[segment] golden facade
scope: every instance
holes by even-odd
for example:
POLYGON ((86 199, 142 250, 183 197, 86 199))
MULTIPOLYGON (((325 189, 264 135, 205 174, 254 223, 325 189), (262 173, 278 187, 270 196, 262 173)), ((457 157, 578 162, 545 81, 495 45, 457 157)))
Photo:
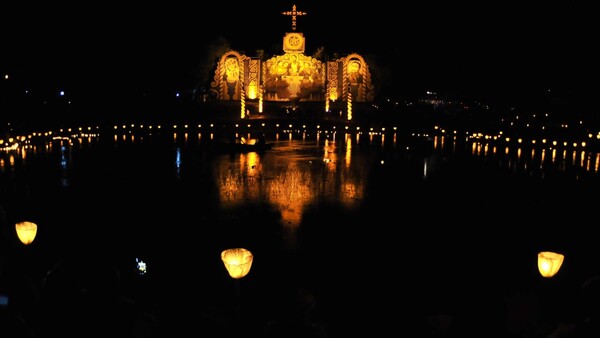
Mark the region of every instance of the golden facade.
POLYGON ((294 5, 292 12, 283 12, 282 14, 292 16, 293 24, 293 31, 286 33, 283 39, 283 54, 273 56, 269 58, 257 57, 250 57, 233 50, 222 55, 218 62, 211 88, 214 98, 220 101, 239 101, 245 106, 245 101, 258 103, 261 107, 263 102, 324 102, 325 111, 331 102, 348 102, 349 106, 353 102, 372 102, 374 98, 374 91, 371 81, 371 76, 368 65, 362 56, 358 54, 353 54, 334 60, 322 61, 310 56, 305 55, 305 38, 303 34, 295 31, 296 25, 296 16, 307 14, 297 11, 294 5))

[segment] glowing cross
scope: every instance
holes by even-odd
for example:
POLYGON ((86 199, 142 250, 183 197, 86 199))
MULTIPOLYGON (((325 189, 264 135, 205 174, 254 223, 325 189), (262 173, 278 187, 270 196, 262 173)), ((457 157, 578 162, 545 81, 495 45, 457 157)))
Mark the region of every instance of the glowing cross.
POLYGON ((292 18, 292 30, 295 31, 296 29, 296 22, 297 16, 302 16, 307 14, 306 12, 298 11, 296 9, 296 5, 294 4, 291 11, 285 11, 281 13, 284 15, 293 17, 292 18))

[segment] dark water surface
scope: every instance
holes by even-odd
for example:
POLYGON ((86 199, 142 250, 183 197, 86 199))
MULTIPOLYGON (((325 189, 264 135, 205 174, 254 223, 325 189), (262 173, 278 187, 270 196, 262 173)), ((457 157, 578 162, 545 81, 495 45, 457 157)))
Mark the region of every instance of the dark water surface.
MULTIPOLYGON (((568 151, 553 155, 530 149, 494 149, 441 136, 421 138, 389 134, 281 132, 266 135, 273 148, 260 153, 223 153, 214 148, 210 133, 103 133, 96 137, 57 140, 13 153, 2 153, 0 180, 5 221, 3 232, 8 247, 5 271, 22 269, 41 296, 52 293, 52 279, 63 280, 58 271, 71 271, 77 280, 104 297, 120 294, 142 307, 151 307, 158 318, 161 335, 205 331, 198 318, 220 319, 241 316, 248 320, 250 332, 263 333, 266 323, 286 313, 295 288, 311 290, 318 301, 317 314, 328 325, 331 336, 382 333, 395 330, 427 331, 427 317, 436 313, 449 313, 469 323, 469 331, 505 331, 506 301, 511 295, 535 289, 546 283, 537 272, 536 253, 542 250, 559 251, 567 255, 557 283, 564 295, 598 272, 597 230, 598 180, 594 155, 568 151), (255 254, 250 274, 237 282, 229 277, 219 257, 222 249, 244 246, 255 254), (15 221, 32 220, 40 227, 34 244, 23 248, 12 231, 15 221), (147 263, 147 274, 136 274, 136 258, 147 263)), ((61 327, 39 318, 54 312, 49 300, 28 310, 40 337, 61 327)))

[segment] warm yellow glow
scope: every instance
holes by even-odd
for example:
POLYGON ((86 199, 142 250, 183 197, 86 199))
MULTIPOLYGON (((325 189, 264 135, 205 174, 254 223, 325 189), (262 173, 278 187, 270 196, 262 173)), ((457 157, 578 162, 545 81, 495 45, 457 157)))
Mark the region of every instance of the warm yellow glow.
POLYGON ((245 92, 242 87, 240 92, 241 98, 240 103, 241 101, 240 112, 240 118, 243 119, 246 117, 245 99, 245 92))
POLYGON ((347 120, 352 120, 352 97, 351 93, 348 93, 348 97, 347 108, 348 112, 347 113, 347 120))
POLYGON ((331 90, 329 94, 329 98, 330 100, 335 102, 337 99, 338 98, 337 91, 333 90, 331 90))
POLYGON ((540 274, 544 277, 549 278, 554 276, 558 272, 561 267, 564 260, 564 255, 557 253, 548 251, 538 252, 538 267, 540 274))
POLYGON ((256 99, 258 96, 258 89, 256 85, 249 85, 248 88, 248 99, 256 99))
POLYGON ((19 239, 23 244, 28 245, 33 242, 36 236, 37 232, 37 226, 35 223, 27 221, 23 221, 22 222, 18 222, 15 226, 17 234, 19 239))
POLYGON ((242 248, 233 248, 224 250, 221 254, 221 258, 230 276, 235 279, 239 279, 245 276, 249 273, 253 260, 253 254, 249 250, 242 248))

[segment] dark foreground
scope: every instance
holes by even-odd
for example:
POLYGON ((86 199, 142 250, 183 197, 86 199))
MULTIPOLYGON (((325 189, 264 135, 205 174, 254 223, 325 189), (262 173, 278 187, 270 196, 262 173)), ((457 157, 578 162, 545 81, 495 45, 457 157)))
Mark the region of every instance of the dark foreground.
MULTIPOLYGON (((263 337, 340 337, 360 334, 370 336, 395 334, 400 336, 546 337, 563 330, 571 336, 597 337, 597 315, 600 307, 596 284, 585 285, 599 274, 597 260, 600 255, 593 226, 589 222, 598 201, 592 197, 598 185, 596 177, 580 178, 579 181, 546 175, 543 179, 500 169, 459 152, 452 156, 429 157, 431 154, 374 152, 372 147, 362 149, 388 165, 371 166, 360 208, 349 208, 339 200, 314 199, 303 211, 300 225, 294 230, 282 223, 282 214, 262 198, 224 208, 214 197, 220 189, 207 175, 218 159, 210 156, 224 156, 227 171, 240 164, 227 156, 183 147, 181 175, 173 175, 173 147, 132 147, 110 142, 101 151, 79 151, 68 174, 69 185, 56 187, 58 171, 28 159, 27 170, 3 174, 1 293, 9 303, 1 309, 3 335, 8 337, 119 336, 120 337, 231 336, 243 334, 263 337), (240 280, 229 279, 219 255, 225 247, 248 247, 256 255, 250 274, 240 280), (21 246, 12 231, 14 221, 24 216, 34 217, 40 224, 52 224, 51 230, 41 230, 34 246, 21 246), (535 269, 538 250, 557 250, 566 254, 566 262, 556 278, 543 279, 535 269), (423 159, 438 163, 426 179, 421 176, 423 159), (148 264, 147 274, 141 275, 136 268, 136 257, 148 264)), ((258 179, 261 190, 276 178, 274 173, 258 179)), ((318 185, 331 184, 330 180, 311 179, 318 185)), ((281 155, 269 157, 281 166, 281 155)))

